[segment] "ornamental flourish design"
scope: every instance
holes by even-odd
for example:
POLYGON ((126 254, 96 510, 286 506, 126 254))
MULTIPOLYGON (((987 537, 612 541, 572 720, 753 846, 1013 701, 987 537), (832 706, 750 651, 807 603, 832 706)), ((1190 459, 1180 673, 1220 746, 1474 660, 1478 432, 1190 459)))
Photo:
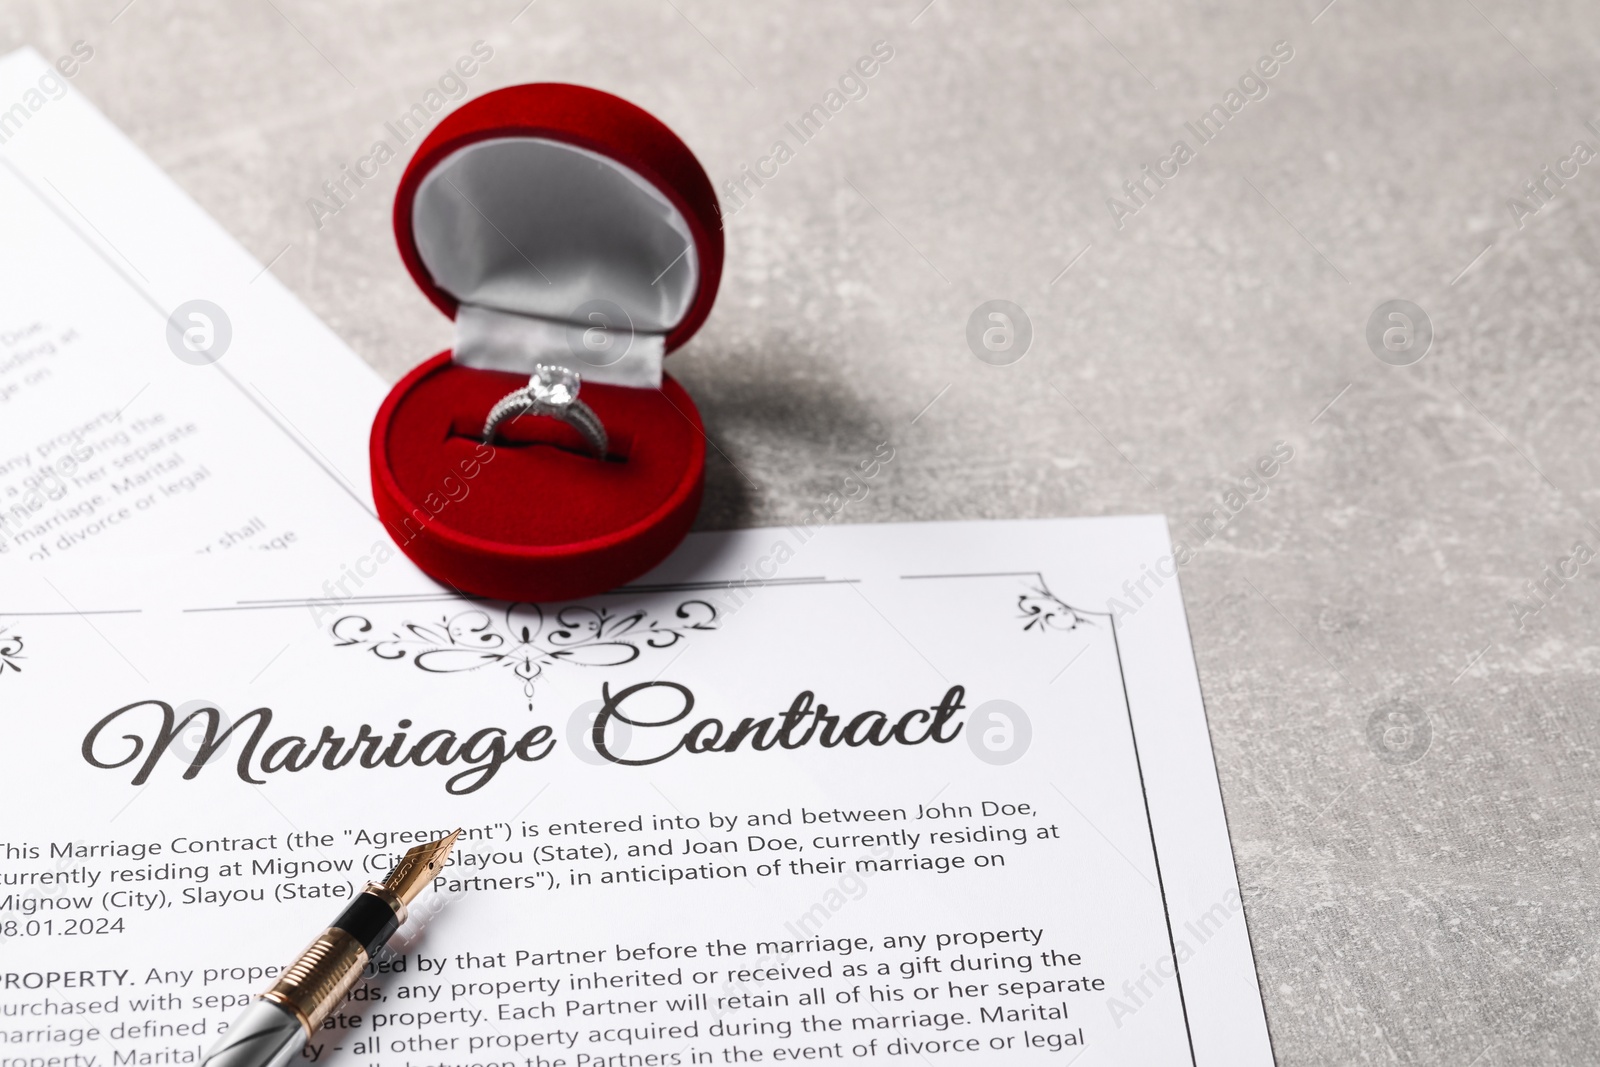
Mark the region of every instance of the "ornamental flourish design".
POLYGON ((1023 632, 1072 631, 1083 625, 1093 625, 1088 617, 1052 593, 1041 574, 1036 576, 1036 580, 1028 585, 1028 591, 1018 595, 1019 617, 1024 620, 1023 632))
POLYGON ((567 664, 588 667, 618 667, 637 660, 647 650, 670 648, 686 639, 691 632, 717 630, 718 610, 708 601, 693 599, 680 602, 668 620, 658 619, 645 609, 616 613, 607 608, 571 604, 548 617, 536 603, 510 603, 502 613, 473 608, 426 623, 406 622, 384 634, 367 617, 347 614, 329 628, 336 647, 364 648, 383 661, 409 662, 427 673, 447 674, 499 667, 520 681, 531 712, 536 682, 548 665, 567 664))
POLYGON ((7 670, 18 672, 22 669, 17 661, 23 658, 24 641, 21 635, 10 633, 4 629, 0 629, 0 676, 4 675, 7 670))

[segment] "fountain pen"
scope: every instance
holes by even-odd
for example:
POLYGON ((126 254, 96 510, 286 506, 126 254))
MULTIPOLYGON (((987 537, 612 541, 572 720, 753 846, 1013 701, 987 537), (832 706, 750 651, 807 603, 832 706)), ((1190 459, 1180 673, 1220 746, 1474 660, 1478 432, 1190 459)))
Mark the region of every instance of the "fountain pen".
POLYGON ((303 1050, 308 1040, 356 984, 369 962, 406 919, 407 907, 441 871, 461 831, 409 849, 382 883, 368 883, 326 930, 317 936, 292 965, 281 972, 275 984, 251 1003, 201 1062, 201 1067, 284 1067, 303 1050))

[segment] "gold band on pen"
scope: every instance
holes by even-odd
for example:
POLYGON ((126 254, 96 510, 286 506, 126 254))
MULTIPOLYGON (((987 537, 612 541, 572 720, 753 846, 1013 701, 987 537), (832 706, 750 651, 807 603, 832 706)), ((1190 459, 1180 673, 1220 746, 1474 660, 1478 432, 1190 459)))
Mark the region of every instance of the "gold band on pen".
POLYGON ((309 1034, 314 1033, 360 979, 369 960, 365 947, 346 931, 330 927, 319 935, 279 977, 276 983, 260 996, 292 1012, 309 1034))
MULTIPOLYGON (((279 977, 276 983, 260 996, 294 1013, 309 1034, 315 1031, 358 982, 371 958, 362 942, 342 928, 330 927, 317 937, 279 977)), ((383 883, 368 882, 361 893, 378 898, 394 913, 394 925, 404 924, 409 903, 434 876, 455 842, 455 833, 437 842, 410 850, 383 883)))

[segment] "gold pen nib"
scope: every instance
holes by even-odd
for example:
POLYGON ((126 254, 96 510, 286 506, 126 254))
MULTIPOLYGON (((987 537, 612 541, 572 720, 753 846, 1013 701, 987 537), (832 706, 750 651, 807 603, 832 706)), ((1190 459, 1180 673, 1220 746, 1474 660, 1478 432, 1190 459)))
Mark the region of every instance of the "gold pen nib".
POLYGON ((395 895, 404 905, 409 905, 433 879, 439 875, 461 832, 458 830, 440 839, 414 847, 407 852, 382 883, 383 887, 395 895))

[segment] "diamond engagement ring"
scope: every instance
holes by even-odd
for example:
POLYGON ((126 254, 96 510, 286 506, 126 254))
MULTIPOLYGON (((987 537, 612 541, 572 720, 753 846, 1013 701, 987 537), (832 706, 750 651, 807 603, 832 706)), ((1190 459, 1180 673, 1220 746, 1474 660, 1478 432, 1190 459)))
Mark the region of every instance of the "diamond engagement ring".
POLYGON ((522 415, 539 415, 560 419, 580 432, 600 459, 607 456, 608 436, 602 423, 589 406, 577 399, 582 381, 577 373, 564 367, 536 364, 527 385, 511 392, 497 402, 487 416, 482 435, 485 442, 493 444, 495 431, 501 423, 522 415))

